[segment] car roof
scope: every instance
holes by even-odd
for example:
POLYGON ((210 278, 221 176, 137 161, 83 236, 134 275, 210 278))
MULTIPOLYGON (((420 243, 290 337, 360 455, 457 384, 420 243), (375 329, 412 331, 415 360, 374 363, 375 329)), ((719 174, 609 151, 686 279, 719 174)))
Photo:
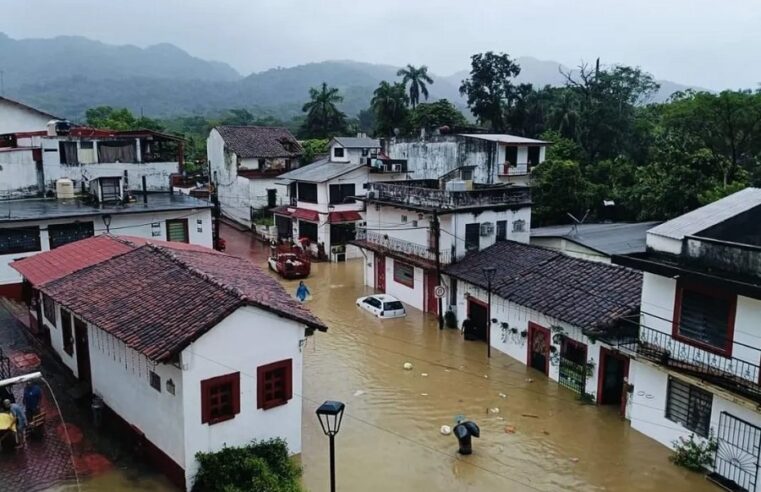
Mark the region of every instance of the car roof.
POLYGON ((386 294, 375 294, 367 297, 373 297, 383 302, 399 301, 398 300, 398 299, 390 295, 386 294))

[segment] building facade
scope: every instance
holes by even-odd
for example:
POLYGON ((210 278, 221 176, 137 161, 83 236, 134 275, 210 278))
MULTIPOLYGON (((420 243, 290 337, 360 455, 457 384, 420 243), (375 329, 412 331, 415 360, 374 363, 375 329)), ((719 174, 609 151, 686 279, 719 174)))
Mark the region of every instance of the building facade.
POLYGON ((298 167, 303 150, 293 135, 285 128, 246 126, 220 126, 212 129, 207 140, 207 159, 211 177, 217 193, 223 215, 247 227, 251 227, 255 219, 261 216, 270 216, 265 210, 286 203, 283 195, 278 193, 278 187, 275 183, 278 176, 298 167))
MULTIPOLYGON (((132 199, 98 203, 91 196, 65 199, 51 198, 0 201, 0 295, 13 298, 21 298, 21 276, 9 266, 12 261, 56 248, 77 240, 110 232, 154 239, 189 243, 213 247, 213 232, 211 206, 208 202, 178 193, 149 193, 133 194, 132 199)), ((121 178, 112 178, 114 183, 120 183, 121 178)), ((112 190, 124 190, 118 184, 112 190)), ((104 180, 91 180, 98 183, 104 180)))
POLYGON ((55 116, 17 101, 0 96, 0 135, 15 132, 34 132, 46 130, 48 121, 60 119, 55 116))
MULTIPOLYGON (((153 461, 179 487, 190 490, 197 469, 196 452, 215 452, 226 446, 245 445, 253 439, 285 438, 292 453, 301 452, 302 349, 308 335, 327 328, 295 301, 271 277, 245 260, 201 248, 177 248, 149 243, 122 254, 36 285, 44 324, 52 348, 72 374, 105 402, 109 424, 128 429, 153 461)), ((57 251, 20 261, 19 271, 44 271, 47 264, 56 264, 57 251)))
POLYGON ((458 168, 469 166, 474 168, 474 179, 477 182, 490 184, 503 183, 528 184, 532 167, 544 162, 548 142, 505 134, 455 134, 430 136, 420 139, 399 139, 391 141, 387 154, 392 158, 407 160, 412 179, 436 179, 458 168))
POLYGON ((692 435, 699 440, 714 439, 718 447, 709 478, 732 490, 761 490, 758 480, 761 443, 761 394, 759 362, 761 358, 761 291, 758 286, 761 278, 761 249, 757 228, 761 215, 761 189, 748 188, 653 228, 647 233, 647 252, 613 257, 614 262, 642 270, 644 275, 638 332, 633 337, 619 341, 619 350, 632 358, 629 381, 632 386, 631 426, 672 449, 677 440, 692 435))
POLYGON ((463 175, 450 174, 450 180, 406 180, 402 182, 371 182, 365 200, 367 207, 365 223, 354 242, 361 250, 365 260, 364 277, 366 285, 391 295, 420 310, 437 314, 446 311, 446 303, 435 296, 436 287, 442 283, 441 268, 462 258, 467 254, 484 249, 498 241, 507 239, 528 243, 531 217, 531 197, 529 188, 508 186, 480 186, 466 180, 452 179, 463 175))

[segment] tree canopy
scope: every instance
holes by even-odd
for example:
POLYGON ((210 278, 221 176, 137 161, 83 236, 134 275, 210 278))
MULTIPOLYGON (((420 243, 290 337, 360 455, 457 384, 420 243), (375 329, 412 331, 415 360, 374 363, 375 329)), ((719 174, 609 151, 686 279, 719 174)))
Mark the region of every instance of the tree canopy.
POLYGON ((433 84, 433 80, 428 74, 428 67, 424 65, 417 67, 409 64, 404 68, 400 69, 396 74, 402 77, 402 84, 406 87, 409 83, 409 100, 413 110, 417 106, 420 100, 421 94, 427 102, 429 94, 426 84, 433 84))
POLYGON ((346 115, 337 109, 337 104, 341 103, 343 99, 337 88, 329 87, 324 81, 320 88, 311 88, 309 92, 310 101, 304 104, 302 110, 306 115, 306 119, 302 128, 303 135, 310 138, 328 138, 346 132, 346 115))
POLYGON ((406 94, 405 86, 400 83, 390 83, 383 81, 374 92, 371 102, 371 106, 375 115, 376 125, 376 134, 386 136, 394 135, 397 130, 401 133, 405 132, 407 126, 409 114, 409 110, 407 106, 409 99, 406 94))

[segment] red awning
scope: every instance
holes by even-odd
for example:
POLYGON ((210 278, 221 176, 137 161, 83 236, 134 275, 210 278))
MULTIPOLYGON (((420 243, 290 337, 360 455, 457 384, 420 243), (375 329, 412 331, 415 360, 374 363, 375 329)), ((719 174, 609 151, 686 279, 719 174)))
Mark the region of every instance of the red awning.
POLYGON ((319 216, 317 211, 305 209, 298 208, 292 213, 292 217, 300 220, 304 220, 314 222, 319 222, 319 216))
POLYGON ((277 215, 286 216, 291 216, 293 212, 289 211, 289 206, 280 206, 273 209, 272 210, 273 213, 277 215))
POLYGON ((353 222, 362 220, 361 215, 356 211, 345 211, 341 212, 329 212, 328 222, 330 223, 353 222))

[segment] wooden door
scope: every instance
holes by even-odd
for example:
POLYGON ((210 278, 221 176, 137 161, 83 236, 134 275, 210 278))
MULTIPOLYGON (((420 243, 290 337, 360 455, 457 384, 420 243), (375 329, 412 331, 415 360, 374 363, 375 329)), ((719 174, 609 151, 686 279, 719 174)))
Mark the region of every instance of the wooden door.
POLYGON ((529 366, 544 373, 547 376, 549 372, 550 345, 551 339, 550 330, 534 323, 529 322, 528 329, 528 358, 527 362, 529 366))
POLYGON ((629 358, 618 353, 613 352, 603 346, 600 351, 600 364, 598 378, 598 403, 601 405, 615 405, 619 406, 621 414, 625 414, 627 394, 624 387, 624 381, 628 378, 629 362, 629 358))
POLYGON ((438 285, 437 276, 434 272, 425 272, 426 280, 426 289, 425 293, 426 299, 426 311, 434 314, 438 314, 438 307, 439 299, 435 295, 435 289, 438 285))
POLYGON ((376 259, 375 263, 376 269, 376 283, 375 287, 382 292, 386 292, 386 284, 385 280, 386 274, 386 267, 385 256, 380 255, 376 255, 376 259))
POLYGON ((80 380, 91 385, 91 370, 89 354, 89 345, 87 327, 86 323, 79 319, 75 318, 74 321, 75 334, 76 352, 78 375, 80 380))

